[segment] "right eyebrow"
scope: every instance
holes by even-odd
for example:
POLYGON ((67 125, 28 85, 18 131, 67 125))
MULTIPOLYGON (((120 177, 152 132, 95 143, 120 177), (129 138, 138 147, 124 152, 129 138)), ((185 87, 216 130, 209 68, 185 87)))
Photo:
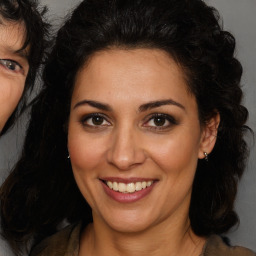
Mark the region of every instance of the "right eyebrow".
POLYGON ((101 110, 108 111, 112 111, 112 109, 108 104, 104 104, 96 101, 88 100, 83 100, 81 101, 80 101, 77 103, 75 105, 73 109, 74 109, 80 106, 87 105, 91 106, 95 108, 97 108, 101 110))

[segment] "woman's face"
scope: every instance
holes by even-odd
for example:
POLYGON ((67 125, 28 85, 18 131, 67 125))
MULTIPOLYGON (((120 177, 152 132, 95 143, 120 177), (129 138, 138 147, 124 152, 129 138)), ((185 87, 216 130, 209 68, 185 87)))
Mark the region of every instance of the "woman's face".
POLYGON ((22 95, 24 88, 25 82, 29 67, 28 61, 26 55, 26 50, 19 51, 23 47, 25 31, 24 26, 21 24, 4 23, 0 25, 0 131, 2 130, 6 122, 12 113, 15 109, 22 95))
POLYGON ((100 52, 94 55, 89 62, 80 71, 77 75, 71 102, 68 136, 68 147, 72 166, 75 179, 81 192, 90 205, 93 212, 94 222, 99 221, 116 230, 126 232, 132 232, 141 231, 161 223, 168 223, 171 218, 178 220, 187 220, 193 181, 196 169, 198 157, 203 158, 202 139, 204 132, 201 128, 198 116, 197 105, 194 96, 188 93, 187 86, 182 69, 163 51, 151 49, 124 50, 114 49, 100 52))

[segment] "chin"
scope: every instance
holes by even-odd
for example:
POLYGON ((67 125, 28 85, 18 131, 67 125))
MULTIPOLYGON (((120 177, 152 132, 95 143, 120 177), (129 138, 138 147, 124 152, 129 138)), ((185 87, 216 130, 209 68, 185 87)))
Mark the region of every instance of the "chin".
POLYGON ((143 214, 135 213, 138 211, 127 211, 124 213, 105 215, 103 220, 109 227, 117 232, 124 233, 135 233, 142 232, 152 226, 153 222, 154 222, 150 214, 143 214))

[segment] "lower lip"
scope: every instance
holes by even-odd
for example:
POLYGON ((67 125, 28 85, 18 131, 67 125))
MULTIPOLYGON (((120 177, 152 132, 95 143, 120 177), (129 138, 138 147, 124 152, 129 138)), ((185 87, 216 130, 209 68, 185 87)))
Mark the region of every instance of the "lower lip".
POLYGON ((134 193, 122 193, 111 189, 103 182, 102 181, 103 187, 107 195, 116 201, 122 203, 130 203, 135 202, 147 196, 152 190, 156 182, 154 182, 151 186, 147 187, 146 188, 139 191, 135 191, 134 193))

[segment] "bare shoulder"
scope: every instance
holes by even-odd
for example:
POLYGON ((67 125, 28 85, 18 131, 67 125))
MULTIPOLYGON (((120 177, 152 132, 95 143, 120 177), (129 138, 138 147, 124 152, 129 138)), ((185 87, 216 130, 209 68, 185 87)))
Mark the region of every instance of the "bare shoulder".
POLYGON ((230 246, 225 243, 221 237, 216 235, 212 235, 208 240, 204 249, 202 256, 256 256, 256 253, 246 248, 239 246, 230 246))

